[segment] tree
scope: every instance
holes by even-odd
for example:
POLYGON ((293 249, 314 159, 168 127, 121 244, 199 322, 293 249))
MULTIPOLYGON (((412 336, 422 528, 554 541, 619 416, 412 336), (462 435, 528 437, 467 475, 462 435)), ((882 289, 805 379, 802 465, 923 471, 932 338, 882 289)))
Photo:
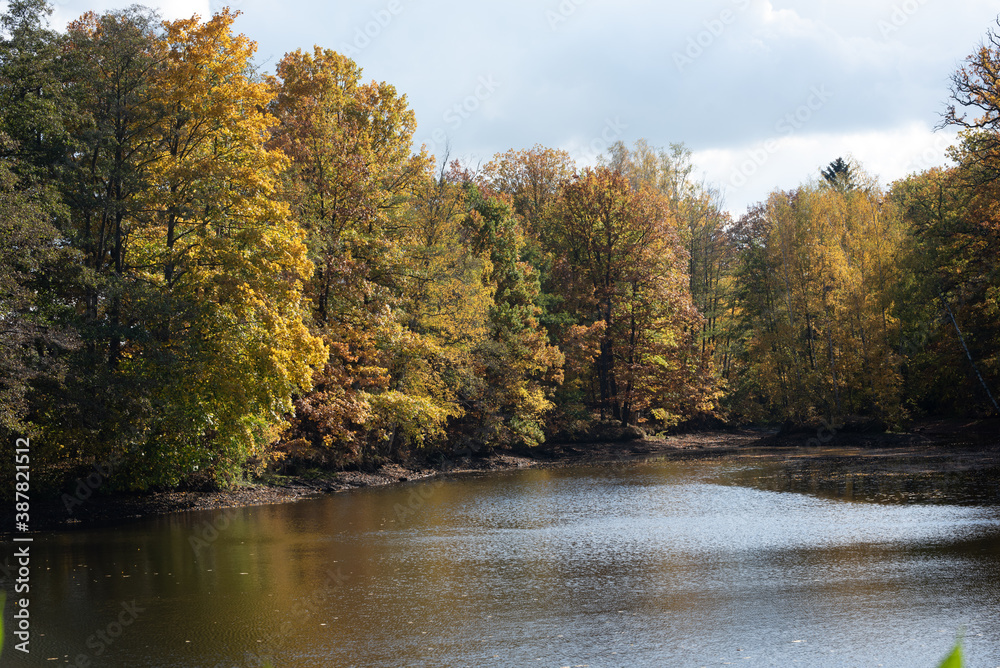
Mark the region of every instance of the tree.
POLYGON ((852 190, 857 186, 854 180, 854 169, 851 164, 840 157, 830 163, 827 168, 820 170, 825 184, 841 192, 852 190))
POLYGON ((966 253, 975 225, 969 225, 968 210, 972 192, 960 184, 962 180, 956 170, 933 169, 921 174, 914 174, 893 184, 890 194, 891 201, 908 223, 910 230, 902 258, 905 267, 899 300, 900 336, 897 346, 899 353, 906 356, 904 375, 908 401, 915 411, 930 413, 957 413, 969 407, 969 395, 975 396, 979 390, 969 384, 969 368, 960 351, 960 345, 943 307, 942 297, 956 306, 963 325, 968 324, 962 275, 967 261, 966 253))
MULTIPOLYGON (((56 383, 65 371, 65 354, 77 345, 75 330, 68 324, 69 314, 65 286, 72 283, 73 251, 57 244, 57 231, 51 223, 54 205, 51 192, 40 186, 25 186, 4 164, 0 163, 0 432, 7 447, 15 435, 33 435, 32 413, 42 399, 38 395, 46 385, 56 383)), ((49 460, 49 452, 37 451, 41 463, 49 460)))
POLYGON ((903 326, 898 348, 908 356, 907 377, 910 399, 918 410, 935 413, 968 414, 995 412, 994 398, 1000 375, 996 346, 1000 338, 996 315, 1000 285, 993 249, 1000 240, 995 212, 996 184, 985 175, 993 166, 979 162, 977 140, 978 132, 967 135, 953 153, 960 161, 956 168, 938 169, 911 176, 893 185, 892 200, 912 228, 905 254, 909 290, 908 299, 901 299, 903 326))
POLYGON ((61 415, 47 418, 52 438, 72 445, 76 454, 121 460, 126 484, 135 488, 174 483, 193 470, 208 468, 222 482, 239 475, 247 460, 264 459, 296 391, 310 386, 312 373, 325 349, 304 323, 303 285, 312 272, 301 233, 274 191, 285 157, 267 149, 269 87, 254 80, 250 65, 254 43, 230 32, 235 15, 225 11, 204 22, 194 18, 164 24, 160 34, 154 16, 137 8, 98 16, 89 14, 70 26, 71 93, 86 112, 73 120, 75 143, 64 188, 71 215, 64 235, 82 253, 87 279, 79 323, 85 344, 72 361, 61 415))
POLYGON ((947 309, 957 336, 969 359, 964 368, 971 368, 981 389, 965 394, 974 396, 990 410, 997 412, 996 389, 1000 381, 1000 357, 996 352, 1000 334, 996 326, 1000 297, 1000 276, 995 266, 993 250, 1000 235, 996 203, 1000 194, 1000 76, 1000 33, 995 29, 990 31, 976 52, 967 57, 966 62, 952 77, 952 101, 941 124, 960 127, 960 144, 952 149, 951 157, 958 163, 958 169, 950 174, 958 179, 950 189, 963 191, 960 197, 968 203, 948 218, 940 217, 935 234, 950 234, 947 240, 952 256, 945 266, 939 297, 947 309), (967 336, 959 336, 961 319, 967 336), (972 110, 977 116, 970 118, 964 110, 972 110))
POLYGON ((563 284, 567 306, 579 327, 601 325, 599 351, 593 367, 594 400, 603 417, 612 417, 627 425, 659 408, 661 418, 689 417, 706 407, 704 386, 690 363, 690 343, 700 319, 690 300, 685 254, 665 202, 649 188, 635 190, 623 174, 605 167, 585 171, 564 186, 557 208, 551 251, 557 257, 553 276, 563 284))
POLYGON ((408 153, 416 123, 405 98, 387 83, 361 84, 361 69, 347 57, 316 46, 312 55, 298 51, 287 54, 278 65, 276 77, 269 79, 277 94, 271 109, 277 120, 271 144, 286 153, 292 160, 285 193, 309 238, 311 254, 317 261, 317 273, 312 286, 317 322, 322 326, 349 317, 339 309, 353 309, 351 296, 338 294, 340 290, 354 294, 368 292, 371 299, 384 300, 380 292, 394 281, 392 238, 397 231, 394 217, 429 165, 425 156, 408 153), (344 273, 354 269, 362 284, 344 273), (339 288, 346 281, 348 289, 339 288))
POLYGON ((764 205, 752 209, 733 229, 733 240, 740 257, 733 315, 738 336, 736 358, 728 369, 735 387, 733 403, 748 415, 805 420, 821 415, 834 420, 849 414, 871 415, 896 423, 904 417, 901 392, 901 358, 895 349, 900 330, 895 310, 905 227, 895 208, 885 204, 883 194, 871 179, 864 180, 862 189, 842 190, 805 185, 794 192, 774 192, 764 205), (763 412, 757 413, 751 403, 764 401, 763 412))
POLYGON ((210 436, 213 449, 211 461, 220 469, 253 458, 264 458, 292 406, 292 395, 311 388, 313 373, 321 364, 327 349, 310 330, 304 289, 313 272, 302 231, 277 195, 279 177, 288 164, 284 155, 266 146, 271 120, 266 110, 271 98, 271 87, 255 78, 250 64, 257 45, 231 29, 237 14, 224 10, 208 20, 186 19, 166 23, 164 39, 169 49, 160 81, 157 104, 167 112, 162 125, 163 153, 151 170, 154 183, 143 202, 153 217, 147 233, 136 236, 143 255, 137 262, 138 274, 170 297, 170 308, 154 330, 154 340, 173 365, 179 361, 189 381, 197 379, 200 392, 173 385, 167 395, 170 414, 179 424, 175 432, 210 436))
POLYGON ((416 121, 403 96, 387 83, 361 83, 361 69, 347 57, 318 47, 310 54, 297 51, 285 55, 270 82, 277 94, 271 108, 276 121, 271 144, 292 158, 283 193, 307 233, 308 245, 317 270, 308 284, 315 325, 332 351, 326 367, 317 377, 317 391, 297 400, 293 436, 317 449, 338 447, 350 452, 348 459, 387 455, 430 433, 439 435, 446 419, 455 412, 429 397, 437 383, 412 366, 429 362, 420 356, 431 354, 426 342, 393 312, 412 279, 406 250, 411 229, 407 206, 424 183, 429 165, 427 155, 409 153, 416 121))
MULTIPOLYGON (((46 25, 50 7, 38 0, 14 0, 0 18, 0 431, 4 445, 13 443, 13 435, 33 435, 32 413, 44 402, 44 386, 58 383, 65 370, 65 355, 77 344, 77 335, 69 322, 75 258, 73 250, 60 243, 56 220, 65 213, 54 178, 61 161, 65 135, 62 125, 70 107, 62 89, 59 56, 63 39, 46 25)), ((40 449, 39 462, 48 460, 40 449)))
POLYGON ((74 114, 72 99, 65 91, 62 53, 66 38, 48 28, 48 19, 51 9, 43 0, 13 0, 0 20, 0 133, 6 137, 0 148, 0 158, 17 159, 7 163, 22 183, 49 183, 64 160, 67 139, 66 120, 74 114))
POLYGON ((1000 32, 995 29, 989 31, 977 50, 966 58, 965 63, 951 76, 951 101, 942 119, 940 127, 954 126, 963 131, 963 154, 968 162, 974 161, 979 165, 978 169, 970 170, 968 176, 975 177, 974 185, 990 183, 1000 178, 1000 32), (978 115, 970 118, 966 110, 978 115))
POLYGON ((502 194, 511 197, 513 212, 520 217, 530 238, 544 239, 546 232, 545 218, 548 210, 559 196, 563 182, 573 176, 575 169, 574 162, 567 152, 535 145, 531 150, 512 150, 496 156, 483 168, 480 186, 491 192, 502 194))
POLYGON ((142 207, 139 197, 151 187, 148 167, 159 158, 162 139, 158 131, 164 112, 157 103, 156 71, 165 59, 165 46, 155 38, 156 18, 150 11, 137 7, 118 12, 110 12, 100 17, 90 12, 68 26, 70 93, 82 113, 72 119, 70 130, 74 137, 64 195, 72 216, 67 233, 82 252, 90 281, 85 298, 87 352, 96 362, 99 357, 112 371, 120 361, 129 315, 123 312, 130 300, 127 295, 128 241, 141 222, 142 207))
POLYGON ((613 144, 605 161, 608 166, 624 174, 635 189, 650 188, 665 198, 672 216, 677 222, 678 235, 687 252, 689 285, 692 301, 703 317, 700 336, 696 344, 701 347, 700 356, 707 358, 718 351, 720 365, 726 348, 723 344, 725 326, 725 303, 731 288, 729 277, 732 254, 724 231, 731 221, 724 209, 720 191, 693 180, 692 153, 682 144, 671 144, 669 149, 656 149, 641 138, 630 148, 620 141, 613 144))
POLYGON ((530 264, 521 260, 524 236, 515 219, 510 204, 500 197, 483 195, 470 182, 466 186, 471 212, 468 224, 473 235, 472 248, 482 252, 489 262, 482 281, 493 292, 488 318, 488 334, 473 348, 473 361, 477 376, 476 391, 469 396, 468 424, 476 425, 472 435, 477 442, 493 445, 536 445, 544 441, 544 418, 553 406, 549 398, 555 385, 561 382, 564 357, 557 347, 550 345, 547 332, 538 319, 543 311, 537 304, 540 287, 538 274, 530 264))

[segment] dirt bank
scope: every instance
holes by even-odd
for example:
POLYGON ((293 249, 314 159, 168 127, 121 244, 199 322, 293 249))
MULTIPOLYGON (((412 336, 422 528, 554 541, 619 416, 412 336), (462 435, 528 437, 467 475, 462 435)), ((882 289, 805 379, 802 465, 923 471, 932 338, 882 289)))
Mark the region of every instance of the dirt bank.
POLYGON ((33 501, 31 509, 31 530, 46 531, 112 524, 164 513, 291 502, 311 496, 449 474, 616 461, 661 457, 684 459, 728 457, 791 462, 829 458, 849 458, 865 461, 872 467, 884 468, 884 462, 908 461, 899 474, 931 470, 944 472, 995 469, 1000 466, 1000 420, 937 420, 917 424, 907 433, 867 433, 827 429, 780 434, 775 430, 753 429, 726 431, 710 431, 624 442, 548 444, 525 453, 500 453, 461 459, 443 470, 428 463, 405 466, 391 463, 373 472, 350 471, 296 476, 269 475, 258 483, 221 491, 180 491, 149 494, 94 495, 84 500, 71 496, 33 501))

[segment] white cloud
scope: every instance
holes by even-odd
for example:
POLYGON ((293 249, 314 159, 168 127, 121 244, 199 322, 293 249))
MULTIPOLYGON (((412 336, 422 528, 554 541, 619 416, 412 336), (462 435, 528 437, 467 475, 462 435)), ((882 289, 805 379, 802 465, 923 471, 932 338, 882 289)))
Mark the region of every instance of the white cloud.
POLYGON ((769 193, 776 189, 788 190, 819 177, 819 170, 838 157, 853 157, 869 173, 877 177, 882 184, 886 185, 911 173, 947 164, 946 149, 955 142, 955 132, 935 131, 922 123, 911 123, 901 127, 850 133, 804 133, 781 137, 736 148, 713 148, 694 152, 693 159, 707 181, 722 186, 726 199, 726 207, 735 218, 741 215, 748 206, 766 199, 769 193))
MULTIPOLYGON (((600 146, 609 118, 627 126, 617 138, 630 142, 643 137, 656 147, 684 141, 710 178, 727 188, 734 212, 766 196, 772 188, 796 186, 834 158, 851 153, 886 181, 901 176, 913 155, 935 148, 930 127, 937 122, 948 98, 948 78, 994 24, 998 12, 995 0, 963 0, 951 3, 917 0, 633 0, 614 3, 591 0, 489 0, 460 4, 439 0, 235 0, 229 4, 244 12, 235 28, 260 43, 258 61, 266 71, 287 51, 319 45, 337 49, 353 46, 365 77, 388 81, 406 95, 420 123, 416 139, 434 144, 438 154, 449 141, 454 156, 483 156, 536 144, 566 148, 589 159, 592 146, 600 146), (776 135, 780 146, 740 189, 730 184, 732 172, 755 146, 776 135), (775 129, 779 121, 800 108, 817 85, 834 95, 790 136, 775 129), (501 84, 495 94, 458 122, 445 115, 475 92, 480 76, 494 76, 501 84), (391 1, 398 9, 364 37, 365 28, 386 14, 391 1), (690 47, 697 54, 682 68, 674 56, 690 47)), ((159 5, 164 16, 171 18, 220 9, 228 0, 169 0, 159 5)), ((64 22, 86 10, 128 6, 132 0, 59 0, 57 17, 64 22)))
POLYGON ((821 33, 819 25, 811 20, 804 18, 793 8, 776 9, 772 3, 765 0, 757 5, 757 9, 755 13, 763 26, 774 34, 786 37, 803 38, 817 38, 821 33))
MULTIPOLYGON (((109 10, 124 8, 136 3, 119 0, 57 0, 52 2, 53 10, 51 22, 54 29, 63 30, 67 24, 88 11, 93 11, 99 14, 109 10)), ((157 2, 142 2, 138 3, 157 10, 161 17, 166 20, 190 17, 195 14, 205 18, 211 15, 210 4, 209 0, 161 0, 157 2)))

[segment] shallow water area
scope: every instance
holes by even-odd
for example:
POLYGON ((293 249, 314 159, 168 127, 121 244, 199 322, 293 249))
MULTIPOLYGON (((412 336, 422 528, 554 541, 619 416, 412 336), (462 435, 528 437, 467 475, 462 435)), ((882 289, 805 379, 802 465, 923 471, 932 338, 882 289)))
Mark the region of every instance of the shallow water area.
POLYGON ((835 457, 806 461, 723 457, 688 461, 650 461, 518 471, 428 480, 281 505, 170 515, 113 528, 40 535, 34 544, 32 653, 28 665, 207 667, 256 666, 268 659, 275 667, 350 666, 860 666, 935 667, 963 628, 968 667, 1000 666, 1000 512, 988 474, 978 470, 909 477, 893 474, 905 461, 849 466, 835 457), (130 605, 135 619, 115 625, 130 605))

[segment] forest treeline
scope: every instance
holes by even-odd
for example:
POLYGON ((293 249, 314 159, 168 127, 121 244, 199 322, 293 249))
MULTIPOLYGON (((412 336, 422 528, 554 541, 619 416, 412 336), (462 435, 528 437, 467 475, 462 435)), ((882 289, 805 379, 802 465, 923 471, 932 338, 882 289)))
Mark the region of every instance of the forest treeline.
POLYGON ((658 432, 686 425, 866 416, 897 426, 918 415, 989 414, 1000 376, 997 243, 1000 196, 1000 48, 993 34, 954 77, 954 103, 944 121, 963 128, 952 166, 914 174, 885 190, 858 165, 839 160, 794 191, 776 191, 736 221, 725 212, 718 192, 692 178, 691 154, 681 145, 614 144, 596 167, 577 166, 566 152, 540 146, 498 154, 486 165, 464 165, 413 147, 415 117, 404 96, 388 83, 366 82, 357 63, 328 49, 291 52, 266 76, 253 67, 254 41, 233 32, 234 12, 164 22, 142 7, 80 17, 63 33, 50 30, 44 0, 12 0, 0 26, 0 430, 5 449, 30 436, 36 468, 112 462, 116 487, 138 489, 178 484, 196 470, 226 482, 288 455, 338 466, 373 464, 424 449, 456 450, 532 445, 612 422, 658 432), (982 116, 966 119, 963 104, 982 116))

